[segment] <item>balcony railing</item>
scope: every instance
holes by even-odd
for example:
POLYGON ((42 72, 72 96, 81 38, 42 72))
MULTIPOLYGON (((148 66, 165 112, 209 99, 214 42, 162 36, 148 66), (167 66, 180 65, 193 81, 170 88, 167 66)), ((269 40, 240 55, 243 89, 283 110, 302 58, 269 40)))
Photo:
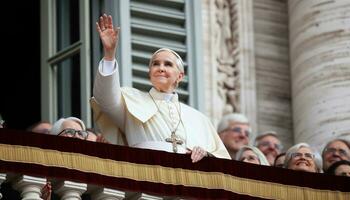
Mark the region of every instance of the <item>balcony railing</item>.
POLYGON ((18 198, 27 199, 40 199, 41 194, 40 190, 49 180, 53 185, 53 199, 205 199, 308 199, 350 199, 350 177, 339 177, 321 174, 301 172, 272 167, 255 165, 236 161, 207 157, 197 163, 192 163, 189 155, 176 154, 145 149, 140 149, 101 143, 92 142, 75 139, 8 129, 0 129, 0 185, 2 182, 2 190, 3 199, 13 199, 17 192, 18 198))

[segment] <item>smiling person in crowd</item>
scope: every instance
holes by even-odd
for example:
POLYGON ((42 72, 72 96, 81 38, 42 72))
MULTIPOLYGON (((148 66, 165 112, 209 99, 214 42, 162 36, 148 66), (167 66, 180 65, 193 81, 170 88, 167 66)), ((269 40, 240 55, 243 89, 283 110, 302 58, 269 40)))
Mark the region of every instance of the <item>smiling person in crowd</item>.
POLYGON ((224 116, 223 116, 218 125, 217 131, 218 131, 219 136, 223 142, 230 155, 232 159, 236 159, 236 154, 241 147, 245 145, 248 145, 249 141, 249 137, 251 133, 251 129, 248 120, 246 116, 240 113, 232 113, 224 116))
POLYGON ((284 164, 284 168, 300 171, 319 173, 322 172, 322 162, 321 157, 317 152, 317 151, 312 148, 308 144, 304 143, 298 143, 287 150, 284 164))

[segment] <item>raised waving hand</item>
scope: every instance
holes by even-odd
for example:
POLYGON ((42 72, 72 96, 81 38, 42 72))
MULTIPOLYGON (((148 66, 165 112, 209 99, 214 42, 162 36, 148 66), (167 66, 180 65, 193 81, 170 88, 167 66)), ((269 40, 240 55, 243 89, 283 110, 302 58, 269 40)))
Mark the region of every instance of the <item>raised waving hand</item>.
POLYGON ((119 38, 119 32, 120 28, 118 27, 114 29, 113 24, 112 16, 111 15, 107 16, 106 13, 99 18, 99 22, 96 22, 96 28, 98 32, 103 45, 104 53, 104 59, 110 61, 114 59, 119 38))

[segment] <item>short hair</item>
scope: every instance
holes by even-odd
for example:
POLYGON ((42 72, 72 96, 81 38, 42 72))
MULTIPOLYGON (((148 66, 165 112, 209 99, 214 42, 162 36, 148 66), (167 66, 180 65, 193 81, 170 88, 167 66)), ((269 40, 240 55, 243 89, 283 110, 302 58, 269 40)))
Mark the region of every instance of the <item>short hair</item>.
POLYGON ((182 59, 179 54, 172 50, 168 48, 161 48, 159 49, 152 54, 149 64, 149 66, 150 68, 153 61, 154 56, 160 52, 165 51, 172 53, 177 58, 176 61, 177 66, 180 71, 180 72, 185 73, 184 68, 184 63, 182 59))
POLYGON ((258 146, 258 141, 263 138, 267 136, 272 136, 278 139, 279 140, 277 133, 274 131, 266 131, 262 133, 257 136, 255 140, 255 145, 253 146, 258 146))
POLYGON ((328 146, 334 142, 339 141, 339 142, 343 142, 348 148, 349 150, 350 148, 350 142, 344 139, 339 138, 335 138, 337 139, 334 139, 328 142, 324 147, 322 151, 322 158, 324 155, 325 151, 328 146))
POLYGON ((217 132, 220 133, 228 128, 231 122, 239 123, 244 124, 248 124, 249 126, 249 122, 246 116, 240 113, 231 113, 224 116, 223 116, 218 125, 217 132))
POLYGON ((284 164, 284 168, 288 168, 288 165, 292 157, 292 154, 297 152, 300 148, 307 148, 311 150, 315 156, 314 159, 315 164, 316 168, 316 171, 320 173, 322 172, 322 159, 320 155, 316 150, 317 149, 312 148, 309 144, 305 143, 299 143, 291 147, 287 150, 285 159, 284 164))
POLYGON ((335 175, 335 172, 338 167, 342 165, 346 165, 350 166, 350 161, 345 160, 341 160, 339 161, 338 161, 332 164, 325 172, 326 174, 335 175))
POLYGON ((50 131, 49 133, 53 135, 57 135, 63 130, 62 128, 62 124, 66 121, 71 120, 76 122, 81 126, 84 131, 86 130, 86 128, 84 122, 78 118, 74 117, 68 117, 66 118, 61 118, 53 124, 53 126, 50 131))
POLYGON ((246 145, 242 146, 239 150, 236 155, 235 160, 240 160, 241 157, 244 151, 245 152, 246 150, 250 150, 252 151, 256 154, 260 162, 260 165, 264 165, 268 166, 270 165, 265 156, 259 149, 253 146, 249 146, 246 145))

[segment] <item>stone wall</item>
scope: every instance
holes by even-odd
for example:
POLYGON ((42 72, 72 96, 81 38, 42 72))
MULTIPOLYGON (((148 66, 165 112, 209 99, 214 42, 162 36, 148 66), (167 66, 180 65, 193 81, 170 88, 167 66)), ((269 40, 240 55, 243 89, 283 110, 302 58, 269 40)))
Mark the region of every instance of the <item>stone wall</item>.
POLYGON ((279 134, 285 146, 290 146, 293 142, 292 120, 291 99, 290 73, 289 58, 289 41, 288 18, 288 9, 286 0, 260 0, 254 1, 254 22, 255 56, 257 103, 257 121, 259 133, 269 130, 274 130, 279 134))
POLYGON ((279 133, 284 144, 288 147, 294 143, 305 142, 320 148, 324 142, 336 137, 350 138, 350 18, 350 2, 343 0, 328 1, 324 0, 315 1, 307 0, 202 0, 202 7, 204 46, 204 68, 205 76, 206 114, 210 116, 215 125, 226 112, 241 112, 247 115, 251 122, 254 130, 260 133, 267 130, 273 130, 279 133))
POLYGON ((280 1, 266 0, 255 1, 249 0, 202 0, 202 12, 204 47, 204 67, 206 83, 206 112, 216 124, 224 114, 234 112, 241 112, 247 115, 252 124, 254 132, 259 132, 267 130, 274 130, 281 134, 282 140, 289 145, 292 141, 292 136, 290 90, 290 77, 288 43, 288 23, 287 4, 285 0, 280 1))

